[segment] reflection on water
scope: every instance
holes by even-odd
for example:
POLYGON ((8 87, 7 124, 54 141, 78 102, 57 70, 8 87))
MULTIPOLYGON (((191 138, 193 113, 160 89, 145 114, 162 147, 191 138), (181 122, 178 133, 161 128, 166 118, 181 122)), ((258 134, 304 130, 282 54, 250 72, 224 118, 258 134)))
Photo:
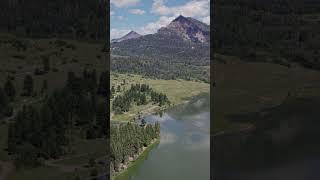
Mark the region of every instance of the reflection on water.
POLYGON ((215 180, 225 179, 226 180, 267 180, 271 179, 276 180, 318 180, 320 177, 320 142, 318 138, 320 134, 319 130, 320 126, 318 111, 318 107, 320 107, 320 99, 313 97, 308 99, 304 98, 288 98, 280 105, 272 108, 266 109, 261 112, 242 115, 234 115, 232 121, 238 120, 242 122, 248 117, 248 119, 255 119, 254 126, 257 128, 248 132, 239 132, 230 134, 226 134, 214 137, 214 159, 212 168, 215 180))
POLYGON ((202 180, 210 180, 210 140, 209 136, 210 126, 209 99, 207 94, 196 98, 189 104, 173 108, 162 114, 162 116, 156 115, 146 117, 147 122, 151 123, 157 121, 161 123, 161 133, 159 145, 152 149, 149 153, 147 158, 134 170, 129 173, 126 177, 122 177, 122 179, 129 180, 193 180, 197 179, 202 180))

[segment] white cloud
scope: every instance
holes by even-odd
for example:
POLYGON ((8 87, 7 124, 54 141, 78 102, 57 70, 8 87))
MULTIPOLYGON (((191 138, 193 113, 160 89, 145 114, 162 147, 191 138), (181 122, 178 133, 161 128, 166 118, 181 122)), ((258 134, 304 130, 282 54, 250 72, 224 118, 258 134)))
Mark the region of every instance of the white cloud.
POLYGON ((119 20, 123 20, 125 18, 122 16, 117 16, 118 21, 119 20))
POLYGON ((125 35, 131 31, 127 29, 120 29, 112 28, 110 31, 110 39, 114 39, 119 38, 125 35))
POLYGON ((175 16, 169 17, 165 16, 161 16, 157 21, 149 23, 145 26, 140 28, 139 33, 144 34, 152 34, 156 32, 157 32, 157 30, 168 25, 168 24, 176 18, 175 16))
POLYGON ((201 20, 205 23, 209 25, 210 25, 210 16, 205 16, 207 17, 203 17, 201 20))
MULTIPOLYGON (((151 13, 158 15, 160 15, 159 19, 153 22, 151 22, 142 27, 138 28, 134 28, 134 30, 143 35, 156 33, 159 28, 167 26, 171 21, 173 21, 178 15, 182 15, 188 17, 192 17, 197 19, 209 25, 210 25, 210 0, 192 0, 182 5, 176 6, 172 6, 170 7, 165 4, 167 0, 153 0, 152 8, 151 9, 151 13)), ((130 6, 135 5, 141 1, 139 0, 111 0, 111 3, 118 7, 126 7, 130 6)), ((116 30, 120 32, 117 33, 114 28, 113 36, 114 34, 114 38, 122 36, 129 32, 128 30, 116 30), (127 33, 121 33, 125 31, 127 33)), ((145 11, 140 9, 132 9, 128 11, 133 14, 145 14, 145 11)), ((120 20, 125 18, 117 16, 117 17, 120 20)))
POLYGON ((111 0, 110 3, 119 8, 123 7, 127 7, 136 5, 141 1, 139 0, 111 0))
POLYGON ((113 16, 115 14, 114 11, 110 11, 110 16, 113 16))
POLYGON ((160 138, 160 146, 166 145, 173 144, 176 142, 177 142, 178 138, 175 134, 168 132, 170 131, 165 132, 166 131, 162 132, 162 134, 160 138))
POLYGON ((154 0, 151 11, 152 13, 160 15, 164 15, 168 16, 168 15, 172 16, 172 15, 176 16, 181 15, 188 17, 202 17, 209 16, 210 12, 210 0, 192 0, 183 5, 169 7, 165 5, 165 1, 163 0, 154 0))
POLYGON ((140 9, 132 9, 128 11, 132 14, 134 14, 141 15, 145 13, 145 11, 140 9))

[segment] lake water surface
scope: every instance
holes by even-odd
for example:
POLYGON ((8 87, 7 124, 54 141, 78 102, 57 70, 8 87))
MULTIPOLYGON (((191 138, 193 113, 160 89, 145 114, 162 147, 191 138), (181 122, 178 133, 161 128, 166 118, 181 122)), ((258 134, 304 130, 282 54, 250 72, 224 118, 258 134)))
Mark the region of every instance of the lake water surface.
POLYGON ((178 106, 167 111, 161 115, 152 115, 146 117, 146 121, 150 123, 158 121, 161 125, 161 129, 160 142, 152 147, 152 149, 137 161, 133 167, 129 168, 127 172, 117 178, 116 180, 196 180, 210 180, 210 139, 209 135, 210 129, 210 100, 209 95, 201 95, 201 96, 194 98, 189 104, 178 106))

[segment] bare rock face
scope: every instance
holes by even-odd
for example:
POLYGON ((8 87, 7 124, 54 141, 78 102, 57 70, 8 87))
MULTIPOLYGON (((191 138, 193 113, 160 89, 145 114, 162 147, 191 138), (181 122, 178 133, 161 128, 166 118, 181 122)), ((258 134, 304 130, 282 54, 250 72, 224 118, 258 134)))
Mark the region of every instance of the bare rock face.
POLYGON ((209 43, 210 35, 210 28, 208 25, 190 17, 188 18, 185 17, 180 15, 180 16, 175 19, 166 27, 160 28, 157 33, 171 35, 176 35, 186 41, 190 41, 196 43, 209 43))

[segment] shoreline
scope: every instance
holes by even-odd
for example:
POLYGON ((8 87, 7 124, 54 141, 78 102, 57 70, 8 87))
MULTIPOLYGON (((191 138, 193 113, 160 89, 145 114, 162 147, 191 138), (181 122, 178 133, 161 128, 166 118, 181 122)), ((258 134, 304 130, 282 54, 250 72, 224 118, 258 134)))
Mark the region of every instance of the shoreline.
MULTIPOLYGON (((175 104, 172 104, 161 107, 159 105, 158 107, 153 109, 152 111, 142 112, 141 117, 144 118, 147 116, 152 115, 157 115, 155 114, 160 113, 167 110, 171 108, 176 108, 176 107, 184 105, 189 103, 195 98, 201 96, 205 94, 210 94, 210 91, 206 91, 208 92, 203 92, 189 97, 188 96, 186 100, 183 100, 175 104)), ((132 122, 136 123, 138 121, 135 121, 136 117, 138 117, 137 113, 132 120, 121 121, 117 120, 112 120, 112 116, 114 116, 114 114, 115 113, 111 112, 111 116, 110 121, 116 123, 123 123, 132 122)))
MULTIPOLYGON (((130 161, 129 162, 126 166, 126 168, 118 172, 117 172, 113 175, 111 175, 111 180, 117 180, 117 178, 127 172, 128 170, 129 169, 135 166, 135 163, 140 159, 138 158, 142 158, 143 154, 148 153, 148 151, 152 150, 154 145, 155 145, 158 143, 160 143, 160 137, 156 139, 151 143, 151 144, 146 147, 138 154, 134 160, 130 161)), ((159 107, 162 109, 159 111, 160 110, 153 111, 146 113, 144 113, 141 115, 143 118, 149 115, 152 115, 157 113, 163 111, 167 110, 170 108, 174 108, 187 104, 191 102, 196 98, 200 96, 200 97, 204 95, 204 94, 208 94, 211 92, 204 92, 206 93, 202 93, 189 97, 188 100, 184 100, 178 103, 163 107, 159 107)), ((119 121, 111 120, 111 121, 119 123, 119 122, 121 123, 121 121, 119 121)), ((126 123, 129 121, 123 121, 122 123, 126 123)), ((132 121, 135 123, 136 123, 136 121, 132 121)))
POLYGON ((124 173, 128 172, 129 169, 135 166, 138 160, 142 158, 144 154, 146 154, 151 151, 156 144, 160 143, 160 137, 158 138, 153 140, 153 142, 151 142, 148 146, 143 148, 140 153, 135 156, 137 157, 132 160, 129 160, 127 164, 126 165, 125 164, 126 168, 119 171, 120 172, 115 172, 114 174, 110 173, 111 177, 111 180, 116 180, 119 176, 124 175, 124 173))
POLYGON ((188 97, 187 100, 182 100, 182 101, 175 104, 171 104, 167 106, 161 107, 160 108, 160 109, 146 113, 142 114, 142 117, 145 118, 147 116, 156 114, 167 110, 171 108, 174 108, 185 105, 193 101, 195 98, 200 97, 205 94, 210 94, 210 91, 206 92, 200 93, 199 94, 192 96, 188 97))

